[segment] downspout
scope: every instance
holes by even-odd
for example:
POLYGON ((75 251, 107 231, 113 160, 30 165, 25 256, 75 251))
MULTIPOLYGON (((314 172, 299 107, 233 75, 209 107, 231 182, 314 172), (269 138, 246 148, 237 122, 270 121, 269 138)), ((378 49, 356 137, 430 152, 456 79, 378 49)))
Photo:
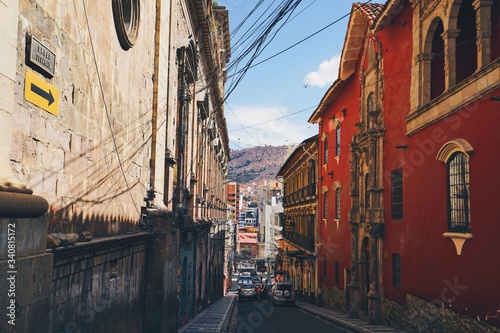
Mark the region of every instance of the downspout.
MULTIPOLYGON (((160 40, 161 18, 161 0, 157 0, 156 3, 155 30, 155 35, 154 39, 155 47, 154 61, 153 78, 153 90, 152 113, 151 125, 152 129, 151 140, 150 176, 149 186, 145 200, 146 204, 145 210, 143 210, 143 214, 149 216, 171 216, 172 213, 163 208, 159 208, 154 204, 155 192, 156 169, 157 153, 157 136, 158 99, 159 73, 160 49, 160 40)), ((167 104, 168 102, 168 94, 167 96, 167 104)), ((169 39, 170 37, 170 31, 169 33, 169 39)))
POLYGON ((160 26, 161 4, 161 0, 157 0, 156 3, 155 32, 155 46, 154 61, 153 84, 153 95, 152 116, 152 120, 151 122, 152 126, 151 149, 150 172, 150 184, 148 192, 148 198, 151 199, 151 193, 154 199, 155 184, 156 174, 156 162, 157 140, 157 125, 158 103, 159 66, 160 34, 160 26))
MULTIPOLYGON (((169 100, 170 92, 170 70, 172 65, 171 63, 172 37, 173 5, 173 1, 170 1, 169 14, 169 26, 168 45, 167 60, 168 64, 167 69, 167 77, 166 100, 166 124, 165 122, 166 130, 166 140, 165 145, 167 151, 168 149, 168 143, 169 123, 170 103, 169 105, 170 99, 169 100)), ((169 195, 173 195, 164 190, 164 203, 168 208, 169 199, 169 195)), ((170 179, 164 179, 164 183, 168 185, 163 188, 170 188, 169 183, 170 185, 170 179)), ((157 0, 157 3, 161 3, 161 0, 157 0)), ((169 165, 164 167, 170 167, 169 165)))

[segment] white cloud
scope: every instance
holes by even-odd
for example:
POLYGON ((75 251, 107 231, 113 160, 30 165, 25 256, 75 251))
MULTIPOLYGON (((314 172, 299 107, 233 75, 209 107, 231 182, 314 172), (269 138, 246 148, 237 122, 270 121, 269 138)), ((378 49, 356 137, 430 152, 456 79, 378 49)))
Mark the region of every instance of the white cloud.
POLYGON ((291 112, 284 107, 243 106, 231 106, 232 111, 226 108, 225 112, 231 146, 233 149, 240 149, 249 148, 255 146, 271 145, 275 146, 299 143, 317 133, 317 125, 309 124, 305 121, 298 122, 291 117, 283 117, 291 112))
POLYGON ((321 63, 316 71, 308 73, 304 79, 304 84, 310 86, 319 87, 321 88, 331 84, 337 79, 338 75, 339 66, 340 60, 340 55, 335 55, 330 60, 326 60, 321 63))

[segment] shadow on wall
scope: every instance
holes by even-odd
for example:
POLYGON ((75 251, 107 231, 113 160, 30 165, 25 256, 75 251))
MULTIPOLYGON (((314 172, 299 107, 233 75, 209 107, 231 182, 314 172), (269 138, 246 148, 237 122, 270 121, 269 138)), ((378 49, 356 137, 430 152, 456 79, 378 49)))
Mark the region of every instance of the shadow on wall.
POLYGON ((63 209, 55 210, 54 207, 50 207, 47 216, 49 222, 48 227, 48 233, 76 233, 78 234, 84 231, 90 231, 94 237, 103 237, 131 232, 138 231, 138 220, 127 219, 125 218, 108 215, 92 215, 86 216, 82 213, 71 215, 68 209, 63 209))

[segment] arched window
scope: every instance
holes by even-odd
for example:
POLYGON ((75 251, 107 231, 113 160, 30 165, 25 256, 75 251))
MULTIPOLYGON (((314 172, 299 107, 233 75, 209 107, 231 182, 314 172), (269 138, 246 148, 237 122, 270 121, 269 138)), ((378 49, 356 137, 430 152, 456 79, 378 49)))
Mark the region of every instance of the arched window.
POLYGON ((328 162, 328 138, 326 135, 323 141, 323 150, 324 160, 324 164, 327 164, 328 162))
POLYGON ((476 25, 476 14, 472 4, 472 0, 464 0, 461 5, 458 17, 458 24, 457 29, 460 31, 456 41, 456 83, 459 83, 474 73, 477 68, 477 55, 476 36, 477 32, 476 25))
POLYGON ((124 50, 130 49, 134 44, 137 38, 138 34, 140 18, 140 0, 112 0, 112 7, 116 31, 120 44, 124 50))
POLYGON ((448 221, 448 232, 470 233, 471 229, 470 206, 469 171, 469 157, 473 150, 472 146, 465 139, 456 139, 443 144, 435 159, 446 163, 447 175, 447 195, 448 221))
POLYGON ((448 188, 448 231, 453 232, 470 232, 471 228, 470 221, 470 206, 469 183, 469 159, 467 155, 461 152, 454 152, 447 162, 448 188))
POLYGON ((445 89, 445 80, 444 57, 444 42, 442 37, 443 31, 443 24, 440 19, 435 29, 432 40, 431 59, 431 75, 430 80, 431 84, 430 91, 430 98, 431 100, 437 97, 443 93, 445 89))
POLYGON ((338 156, 340 155, 341 139, 341 132, 340 123, 337 123, 335 131, 336 131, 336 135, 335 148, 336 156, 338 156))

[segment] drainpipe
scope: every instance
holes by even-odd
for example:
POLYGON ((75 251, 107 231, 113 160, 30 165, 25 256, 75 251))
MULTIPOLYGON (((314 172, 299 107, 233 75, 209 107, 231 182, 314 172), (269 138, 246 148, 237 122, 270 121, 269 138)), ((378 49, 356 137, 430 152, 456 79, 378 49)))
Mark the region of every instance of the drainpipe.
MULTIPOLYGON (((160 217, 158 216, 170 216, 173 214, 164 208, 160 208, 154 204, 155 192, 156 169, 157 155, 157 136, 158 126, 157 122, 158 112, 158 97, 159 75, 160 48, 161 14, 161 0, 157 0, 156 3, 155 30, 155 35, 154 39, 155 47, 154 61, 153 78, 153 90, 152 113, 151 125, 152 129, 151 144, 150 173, 149 187, 145 198, 146 206, 142 213, 143 215, 160 217)), ((170 11, 170 25, 171 23, 171 16, 172 11, 170 11)), ((169 43, 171 36, 169 31, 169 33, 169 43)), ((167 96, 167 105, 168 103, 168 94, 167 96)))

